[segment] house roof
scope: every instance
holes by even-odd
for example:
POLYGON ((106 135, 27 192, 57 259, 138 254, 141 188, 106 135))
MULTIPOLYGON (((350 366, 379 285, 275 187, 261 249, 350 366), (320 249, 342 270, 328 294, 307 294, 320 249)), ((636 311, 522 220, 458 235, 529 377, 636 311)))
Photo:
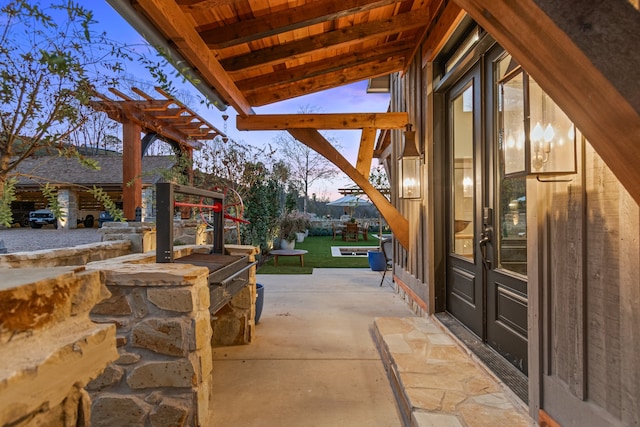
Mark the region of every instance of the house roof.
MULTIPOLYGON (((47 182, 64 186, 73 184, 89 187, 94 186, 113 189, 121 189, 123 184, 123 160, 121 156, 86 156, 87 159, 95 161, 100 165, 100 169, 94 170, 81 165, 77 159, 54 156, 40 156, 26 159, 19 164, 17 169, 18 179, 17 187, 21 189, 36 188, 47 182)), ((149 186, 162 181, 162 171, 168 171, 175 163, 175 158, 168 156, 144 156, 142 160, 142 180, 143 186, 149 186)))

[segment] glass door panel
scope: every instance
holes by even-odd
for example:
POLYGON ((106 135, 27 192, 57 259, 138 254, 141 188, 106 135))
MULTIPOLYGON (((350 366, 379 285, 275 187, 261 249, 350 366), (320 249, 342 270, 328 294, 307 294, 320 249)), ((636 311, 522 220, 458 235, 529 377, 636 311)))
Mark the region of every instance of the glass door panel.
POLYGON ((474 198, 475 192, 474 157, 473 84, 472 84, 452 101, 452 124, 453 166, 454 170, 452 188, 453 215, 450 229, 454 231, 451 246, 455 254, 472 259, 474 258, 474 198))
POLYGON ((498 222, 499 226, 497 246, 498 254, 498 268, 527 276, 527 239, 526 216, 526 177, 523 173, 526 169, 525 119, 526 115, 525 102, 525 79, 523 71, 516 64, 511 56, 507 55, 497 63, 497 75, 499 91, 498 110, 498 116, 501 123, 499 138, 502 151, 502 166, 499 170, 497 178, 497 192, 499 196, 497 201, 498 222))

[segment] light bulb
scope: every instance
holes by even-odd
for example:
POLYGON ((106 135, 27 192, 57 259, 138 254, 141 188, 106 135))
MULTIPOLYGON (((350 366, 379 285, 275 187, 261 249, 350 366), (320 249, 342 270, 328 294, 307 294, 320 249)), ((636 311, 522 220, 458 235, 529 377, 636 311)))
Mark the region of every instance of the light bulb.
POLYGON ((545 142, 551 142, 551 141, 554 137, 555 133, 551 125, 552 124, 548 124, 544 132, 544 138, 545 142))
POLYGON ((532 131, 530 135, 532 141, 538 141, 542 139, 543 139, 544 134, 541 126, 539 122, 537 122, 532 131))

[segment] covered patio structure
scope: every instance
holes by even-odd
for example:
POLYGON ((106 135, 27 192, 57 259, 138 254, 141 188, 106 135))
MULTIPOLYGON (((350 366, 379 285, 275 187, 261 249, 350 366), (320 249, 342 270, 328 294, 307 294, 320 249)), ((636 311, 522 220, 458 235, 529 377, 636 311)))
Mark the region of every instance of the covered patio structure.
MULTIPOLYGON (((239 130, 287 130, 297 139, 325 156, 362 188, 391 226, 397 239, 405 248, 409 247, 407 219, 369 184, 367 176, 374 153, 389 162, 390 144, 376 146, 376 130, 401 130, 410 122, 404 113, 336 115, 285 115, 267 116, 254 114, 255 107, 366 79, 382 81, 393 73, 406 73, 414 60, 430 61, 446 48, 445 43, 467 14, 486 28, 513 56, 575 122, 636 201, 640 201, 640 170, 631 159, 640 158, 640 145, 635 143, 640 131, 640 98, 637 87, 624 78, 640 68, 640 57, 627 54, 623 47, 635 45, 629 35, 637 33, 638 2, 619 0, 607 3, 607 10, 592 15, 580 1, 558 2, 528 0, 524 2, 455 0, 403 1, 384 0, 318 1, 300 4, 287 2, 274 5, 267 1, 197 0, 138 0, 134 2, 107 0, 111 5, 155 46, 165 49, 187 66, 184 71, 199 78, 201 91, 221 110, 231 105, 238 113, 237 126, 239 130), (362 129, 362 135, 357 164, 352 166, 318 131, 329 129, 362 129), (577 9, 598 18, 597 25, 572 18, 577 9), (601 40, 604 33, 621 48, 612 50, 601 40), (580 69, 581 79, 567 78, 580 69)), ((384 85, 374 90, 386 90, 384 85)))
MULTIPOLYGON (((155 45, 169 49, 207 84, 204 93, 223 111, 228 105, 236 111, 239 130, 284 130, 331 161, 364 191, 389 224, 394 236, 394 277, 398 291, 421 315, 450 314, 471 332, 484 350, 495 350, 500 358, 521 371, 530 415, 544 425, 627 425, 640 423, 640 316, 637 308, 638 292, 640 172, 636 162, 640 155, 640 54, 640 3, 636 0, 616 0, 605 2, 537 0, 378 0, 278 2, 261 0, 108 0, 112 5, 155 45), (565 177, 541 176, 527 168, 517 171, 521 192, 507 199, 503 159, 508 142, 504 132, 504 87, 514 75, 523 80, 517 91, 523 93, 513 131, 529 144, 534 136, 529 130, 529 82, 534 82, 544 114, 560 109, 576 129, 562 134, 574 141, 574 164, 565 177), (389 112, 339 114, 257 115, 253 108, 362 80, 371 80, 370 90, 391 90, 389 112), (398 161, 408 148, 402 132, 415 130, 419 177, 424 191, 416 197, 403 197, 398 161), (360 129, 361 135, 357 161, 351 165, 319 131, 333 129, 360 129), (391 181, 390 201, 369 183, 368 174, 374 156, 383 164, 391 181), (520 230, 509 242, 505 213, 520 230), (456 220, 469 220, 469 230, 457 229, 456 220)), ((534 151, 523 149, 523 164, 534 151)), ((551 152, 551 131, 544 150, 551 152)))

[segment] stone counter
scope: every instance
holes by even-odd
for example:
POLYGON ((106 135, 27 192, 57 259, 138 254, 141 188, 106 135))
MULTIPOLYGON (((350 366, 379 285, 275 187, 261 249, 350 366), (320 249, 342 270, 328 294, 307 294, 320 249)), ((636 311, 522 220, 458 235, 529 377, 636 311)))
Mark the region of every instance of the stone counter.
POLYGON ((104 276, 98 271, 87 271, 82 267, 57 267, 59 268, 4 269, 0 270, 0 361, 0 425, 23 426, 47 425, 54 426, 85 426, 90 410, 90 398, 82 388, 104 370, 107 364, 118 358, 115 337, 116 328, 111 324, 97 325, 90 321, 89 312, 96 303, 109 295, 104 285, 104 276))

